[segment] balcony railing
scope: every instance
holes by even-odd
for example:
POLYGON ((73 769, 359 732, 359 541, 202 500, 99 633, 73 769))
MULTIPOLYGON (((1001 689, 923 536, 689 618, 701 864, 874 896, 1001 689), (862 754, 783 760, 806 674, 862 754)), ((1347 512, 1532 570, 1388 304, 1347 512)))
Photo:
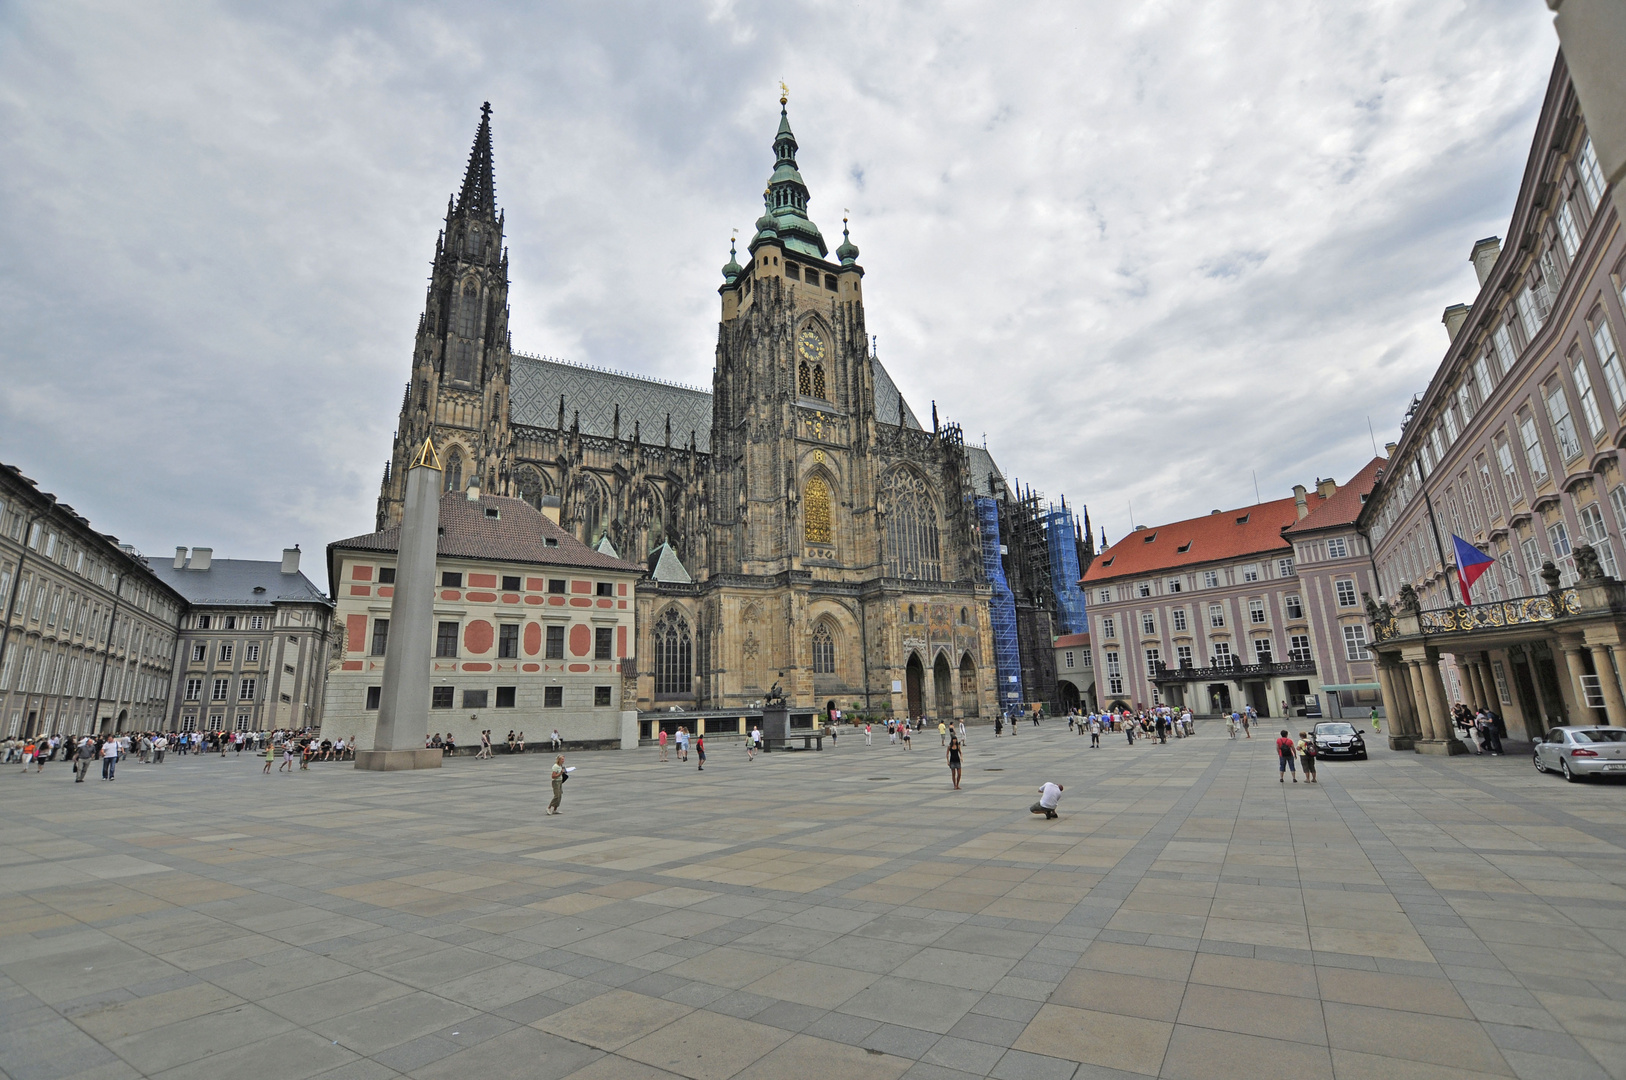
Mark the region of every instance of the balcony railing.
MULTIPOLYGON (((1551 622, 1563 616, 1582 614, 1583 607, 1578 592, 1572 588, 1560 592, 1470 605, 1456 605, 1419 611, 1417 615, 1421 633, 1427 636, 1478 632, 1551 622)), ((1385 642, 1398 634, 1397 618, 1391 610, 1382 610, 1372 621, 1375 642, 1385 642)))
POLYGON ((1307 676, 1316 674, 1316 663, 1310 659, 1250 664, 1217 664, 1206 667, 1184 666, 1172 669, 1160 662, 1156 665, 1153 683, 1163 683, 1198 681, 1236 681, 1285 676, 1307 676))

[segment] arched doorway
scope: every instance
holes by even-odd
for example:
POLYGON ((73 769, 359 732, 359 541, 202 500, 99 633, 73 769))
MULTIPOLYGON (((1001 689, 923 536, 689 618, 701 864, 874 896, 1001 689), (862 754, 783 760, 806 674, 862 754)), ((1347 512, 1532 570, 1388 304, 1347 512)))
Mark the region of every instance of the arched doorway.
POLYGON ((966 717, 976 717, 980 715, 979 702, 980 695, 978 688, 975 664, 968 653, 964 653, 959 666, 960 678, 960 701, 962 715, 966 717))
POLYGON ((126 722, 129 715, 128 710, 121 710, 118 715, 115 728, 115 732, 120 732, 124 731, 126 722))
POLYGON ((918 654, 912 653, 907 663, 905 684, 906 692, 907 711, 910 718, 918 718, 923 715, 922 702, 924 675, 924 669, 918 654))
POLYGON ((1080 708, 1080 697, 1078 689, 1073 683, 1063 680, 1057 683, 1063 710, 1069 712, 1080 708))
POLYGON ((947 718, 952 715, 953 703, 952 670, 945 654, 939 653, 934 664, 934 710, 940 718, 947 718))

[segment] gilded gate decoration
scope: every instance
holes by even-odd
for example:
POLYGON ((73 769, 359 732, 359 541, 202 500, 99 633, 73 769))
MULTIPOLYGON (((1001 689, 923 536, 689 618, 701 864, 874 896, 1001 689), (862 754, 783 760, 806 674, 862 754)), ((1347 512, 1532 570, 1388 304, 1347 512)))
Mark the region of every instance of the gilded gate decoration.
MULTIPOLYGON (((1580 599, 1575 589, 1567 589, 1554 596, 1547 595, 1471 605, 1461 605, 1419 612, 1421 632, 1426 635, 1472 632, 1548 622, 1564 616, 1581 614, 1582 609, 1580 599)), ((1375 642, 1382 642, 1395 636, 1397 628, 1393 616, 1372 620, 1375 642)))

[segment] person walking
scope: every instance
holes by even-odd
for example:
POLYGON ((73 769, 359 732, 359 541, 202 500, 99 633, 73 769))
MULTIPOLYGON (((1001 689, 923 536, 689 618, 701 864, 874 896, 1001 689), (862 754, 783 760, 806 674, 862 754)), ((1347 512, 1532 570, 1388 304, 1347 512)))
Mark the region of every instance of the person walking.
POLYGON ((492 754, 490 735, 489 730, 482 729, 480 733, 479 748, 475 756, 476 760, 487 759, 491 758, 492 754))
POLYGON ((1375 704, 1371 709, 1369 717, 1373 730, 1374 734, 1380 734, 1381 732, 1379 713, 1375 704))
POLYGON ((1296 764, 1296 753, 1294 741, 1289 735, 1288 730, 1282 729, 1276 743, 1279 761, 1279 782, 1285 783, 1287 772, 1292 771, 1294 784, 1298 783, 1296 764))
POLYGON ((658 761, 664 762, 668 760, 668 734, 664 727, 661 727, 658 734, 658 740, 659 752, 658 761))
POLYGON ((110 736, 104 742, 101 750, 102 762, 102 775, 104 780, 113 781, 115 778, 116 766, 119 754, 119 740, 115 737, 110 736))
POLYGON ((745 744, 748 762, 754 760, 757 736, 755 729, 746 735, 745 744))
POLYGON ((940 745, 947 746, 947 725, 941 720, 938 725, 940 736, 940 745))
POLYGON ((94 742, 87 736, 80 740, 76 748, 75 757, 75 783, 82 783, 87 775, 91 760, 94 756, 95 752, 94 742))
POLYGON ((912 744, 911 740, 912 732, 910 721, 906 719, 902 726, 902 738, 905 749, 912 749, 912 744))
POLYGON ((946 755, 952 783, 954 790, 959 790, 962 770, 961 745, 957 737, 952 737, 947 745, 946 755))
POLYGON ((293 771, 293 763, 296 750, 294 740, 290 737, 285 735, 283 745, 283 759, 277 770, 279 773, 286 770, 291 775, 293 771))
POLYGON ((1300 731, 1297 747, 1306 782, 1312 784, 1317 783, 1317 750, 1314 740, 1304 731, 1300 731))
POLYGON ((706 754, 703 734, 698 734, 696 741, 696 755, 698 763, 698 771, 703 771, 706 758, 706 754))
POLYGON ((957 733, 963 747, 966 742, 966 726, 963 718, 957 722, 957 733))
POLYGON ((267 741, 264 759, 264 767, 262 770, 262 775, 266 775, 270 774, 273 762, 275 758, 275 746, 269 741, 267 741))
POLYGON ((1091 741, 1090 745, 1092 749, 1100 748, 1101 725, 1098 717, 1093 714, 1089 717, 1088 725, 1091 741))
POLYGON ((866 740, 866 746, 873 745, 872 734, 872 726, 870 722, 866 722, 864 729, 866 740))
POLYGON ((546 812, 550 815, 558 815, 562 799, 563 786, 569 774, 564 764, 566 758, 561 754, 557 758, 550 771, 550 780, 552 791, 552 797, 546 812))
POLYGON ((1047 819, 1054 819, 1058 817, 1057 809, 1061 795, 1064 790, 1064 786, 1051 782, 1045 782, 1040 789, 1040 800, 1030 807, 1030 812, 1034 814, 1041 814, 1047 819))
POLYGON ((1227 714, 1227 719, 1226 726, 1229 740, 1235 740, 1237 735, 1237 726, 1235 713, 1227 714))

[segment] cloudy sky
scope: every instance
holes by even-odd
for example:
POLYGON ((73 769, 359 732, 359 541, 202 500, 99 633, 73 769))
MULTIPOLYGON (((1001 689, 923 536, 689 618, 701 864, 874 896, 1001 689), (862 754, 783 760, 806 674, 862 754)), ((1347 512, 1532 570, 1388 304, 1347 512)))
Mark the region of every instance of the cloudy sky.
POLYGON ((1088 507, 1112 540, 1142 524, 1248 503, 1322 476, 1348 477, 1388 438, 1446 348, 1441 309, 1473 298, 1470 245, 1505 228, 1558 42, 1540 0, 1383 0, 877 4, 805 3, 135 3, 9 0, 0 10, 0 455, 143 552, 212 544, 220 557, 268 557, 297 541, 308 551, 371 527, 438 226, 461 175, 482 100, 493 103, 498 197, 508 216, 513 342, 522 350, 709 387, 720 278, 731 228, 747 233, 759 213, 783 78, 817 224, 833 238, 848 207, 866 271, 867 318, 884 360, 917 412, 937 405, 1021 481, 1088 507))

